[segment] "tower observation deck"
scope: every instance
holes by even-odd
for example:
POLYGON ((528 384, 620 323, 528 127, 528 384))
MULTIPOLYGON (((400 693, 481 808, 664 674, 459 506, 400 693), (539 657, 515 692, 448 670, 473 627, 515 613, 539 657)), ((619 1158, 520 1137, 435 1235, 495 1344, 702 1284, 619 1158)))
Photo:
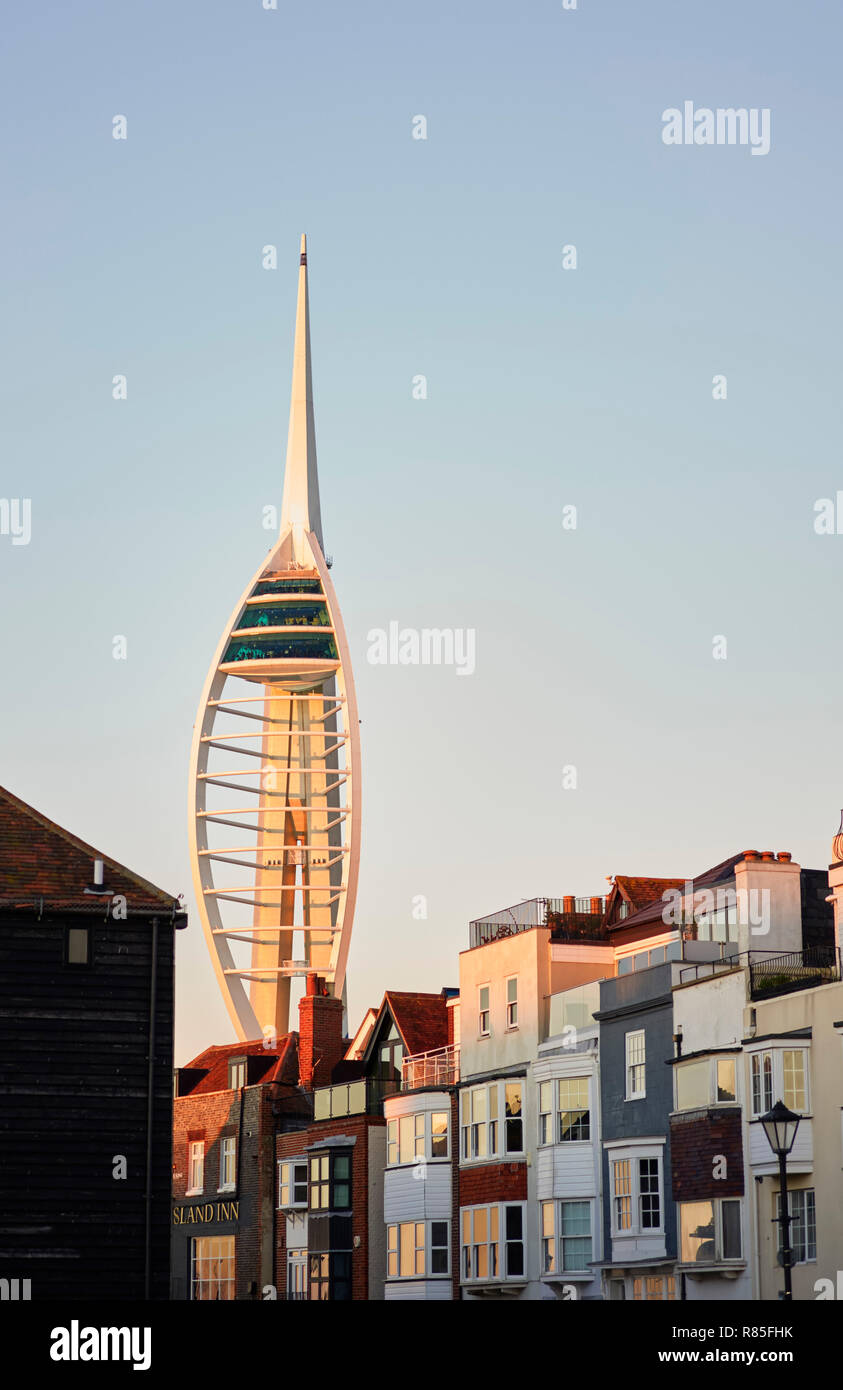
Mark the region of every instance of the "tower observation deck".
POLYGON ((288 1031, 291 979, 318 971, 334 994, 342 998, 357 886, 360 826, 360 763, 359 726, 347 641, 323 548, 312 391, 306 241, 302 236, 289 433, 278 541, 238 599, 210 665, 195 724, 191 758, 189 824, 193 873, 198 908, 218 982, 240 1040, 276 1036, 288 1031))

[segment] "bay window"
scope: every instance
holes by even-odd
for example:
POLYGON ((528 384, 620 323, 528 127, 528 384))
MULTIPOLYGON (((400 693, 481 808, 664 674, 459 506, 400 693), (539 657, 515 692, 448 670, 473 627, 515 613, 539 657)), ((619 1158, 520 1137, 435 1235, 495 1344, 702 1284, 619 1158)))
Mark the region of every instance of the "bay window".
POLYGON ((655 1154, 636 1155, 631 1153, 610 1162, 612 1229, 615 1236, 661 1233, 663 1220, 661 1195, 662 1179, 662 1158, 655 1154))
POLYGON ((491 1280, 524 1278, 524 1203, 505 1203, 463 1209, 461 1215, 461 1270, 463 1282, 468 1283, 491 1280))
POLYGON ((758 1118, 771 1109, 775 1100, 780 1098, 789 1109, 800 1114, 807 1113, 810 1105, 809 1088, 808 1049, 804 1048, 790 1048, 772 1047, 750 1053, 750 1079, 751 1111, 753 1118, 758 1118))
POLYGON ((296 1161, 283 1161, 279 1163, 279 1185, 278 1204, 279 1208, 307 1207, 308 1201, 308 1171, 306 1159, 296 1161))
POLYGON ((708 1057, 682 1063, 675 1068, 676 1111, 704 1108, 710 1105, 733 1103, 737 1100, 735 1057, 708 1057))
POLYGON ((387 1165, 411 1164, 423 1158, 447 1158, 449 1154, 449 1112, 421 1112, 387 1119, 387 1165))
POLYGON ((587 1270, 593 1257, 592 1242, 592 1204, 590 1200, 566 1200, 557 1202, 547 1201, 540 1204, 542 1243, 542 1272, 546 1274, 583 1272, 587 1270))
POLYGON ((692 1202, 679 1202, 680 1258, 683 1263, 715 1263, 742 1259, 741 1198, 719 1198, 692 1202))
POLYGON ((460 1096, 461 1122, 461 1155, 464 1160, 524 1153, 523 1116, 523 1083, 519 1081, 497 1081, 463 1090, 460 1096), (502 1113, 503 1125, 498 1122, 502 1113))

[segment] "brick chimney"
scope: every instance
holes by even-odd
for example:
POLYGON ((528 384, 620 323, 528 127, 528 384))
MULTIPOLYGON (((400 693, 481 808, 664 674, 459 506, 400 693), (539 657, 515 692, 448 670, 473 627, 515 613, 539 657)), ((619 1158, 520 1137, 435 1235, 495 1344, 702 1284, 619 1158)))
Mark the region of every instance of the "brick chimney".
POLYGON ((307 1090, 330 1084, 333 1068, 342 1058, 346 1049, 343 1034, 343 1000, 328 995, 324 980, 313 972, 306 977, 306 992, 299 1001, 299 1074, 301 1087, 307 1090))

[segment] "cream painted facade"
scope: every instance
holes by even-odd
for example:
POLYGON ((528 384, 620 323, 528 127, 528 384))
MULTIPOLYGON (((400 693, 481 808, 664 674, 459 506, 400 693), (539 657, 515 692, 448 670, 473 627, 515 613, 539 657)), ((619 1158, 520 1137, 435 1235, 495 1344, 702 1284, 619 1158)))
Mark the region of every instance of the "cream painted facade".
MULTIPOLYGON (((755 1039, 755 1046, 766 1046, 776 1051, 803 1045, 808 1055, 808 1116, 800 1122, 793 1154, 788 1161, 788 1194, 809 1190, 815 1193, 816 1257, 794 1265, 792 1272, 793 1300, 809 1300, 828 1294, 818 1282, 828 1280, 837 1290, 839 1273, 843 1269, 843 1028, 843 984, 839 982, 755 1003, 755 1039)), ((782 1285, 782 1272, 776 1261, 778 1228, 772 1224, 776 1194, 779 1190, 778 1169, 770 1175, 769 1149, 766 1145, 765 1168, 756 1165, 755 1176, 765 1172, 759 1183, 754 1183, 758 1288, 755 1297, 775 1300, 782 1285)))
MULTIPOLYGON (((521 1083, 523 1150, 519 1153, 476 1158, 460 1154, 460 1173, 500 1163, 524 1164, 526 1171, 526 1199, 523 1203, 524 1270, 522 1279, 500 1278, 487 1288, 462 1280, 462 1298, 517 1296, 523 1300, 571 1300, 594 1296, 599 1287, 599 1276, 565 1278, 558 1268, 555 1277, 547 1278, 543 1267, 542 1202, 569 1199, 590 1203, 593 1258, 598 1260, 600 1247, 599 1174, 599 1143, 593 1138, 588 1143, 539 1145, 539 1082, 581 1076, 588 1079, 593 1136, 599 1131, 599 1091, 596 1049, 597 1028, 592 1018, 573 1040, 570 1033, 549 1039, 551 1015, 556 1020, 564 1015, 552 1003, 552 998, 570 990, 578 1004, 582 986, 615 972, 612 948, 590 945, 550 944, 551 928, 539 925, 464 951, 460 956, 460 1044, 461 1116, 466 1119, 467 1092, 478 1085, 521 1083), (512 981, 516 981, 517 1022, 512 1025, 508 1011, 513 1001, 512 981), (485 989, 488 993, 488 1020, 485 1015, 485 989)), ((554 1233, 558 1252, 560 1231, 554 1233)))

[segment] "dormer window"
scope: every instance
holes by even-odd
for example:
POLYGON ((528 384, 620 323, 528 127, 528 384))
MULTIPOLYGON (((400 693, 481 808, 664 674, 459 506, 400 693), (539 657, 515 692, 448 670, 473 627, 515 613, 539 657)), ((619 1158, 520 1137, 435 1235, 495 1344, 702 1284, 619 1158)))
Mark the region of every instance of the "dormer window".
POLYGON ((228 1089, 242 1089, 246 1084, 246 1058, 237 1058, 229 1060, 229 1068, 228 1089))

